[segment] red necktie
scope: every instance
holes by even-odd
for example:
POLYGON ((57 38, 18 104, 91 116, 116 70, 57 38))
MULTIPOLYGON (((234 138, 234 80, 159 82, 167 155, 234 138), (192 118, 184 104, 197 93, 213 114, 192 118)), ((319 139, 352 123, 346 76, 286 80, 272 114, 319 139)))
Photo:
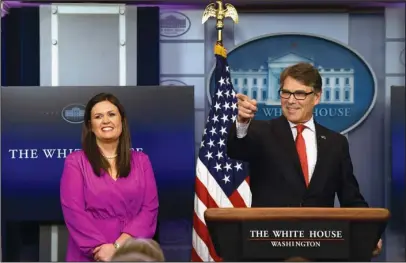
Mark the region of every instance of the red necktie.
POLYGON ((296 147, 301 165, 306 185, 307 187, 309 183, 308 163, 307 161, 306 146, 302 133, 305 128, 305 126, 301 124, 296 126, 297 132, 296 143, 296 147))

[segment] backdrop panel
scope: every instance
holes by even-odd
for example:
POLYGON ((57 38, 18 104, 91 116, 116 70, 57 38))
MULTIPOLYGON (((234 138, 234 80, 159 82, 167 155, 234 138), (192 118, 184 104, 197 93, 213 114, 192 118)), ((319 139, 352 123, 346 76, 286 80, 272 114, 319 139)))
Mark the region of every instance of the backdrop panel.
MULTIPOLYGON (((72 151, 82 148, 80 142, 84 106, 92 96, 100 92, 111 92, 117 96, 125 106, 128 116, 132 139, 133 148, 144 151, 150 157, 154 170, 159 190, 160 206, 160 221, 189 222, 193 213, 193 199, 195 167, 194 142, 194 88, 189 86, 145 87, 131 87, 2 87, 1 119, 2 161, 1 195, 3 220, 22 221, 63 221, 59 197, 59 185, 65 157, 72 151)), ((184 239, 183 232, 173 228, 162 232, 161 239, 184 239)))
POLYGON ((392 175, 391 180, 392 184, 391 191, 391 197, 390 208, 392 215, 392 226, 396 232, 405 233, 405 196, 405 151, 406 117, 405 110, 406 106, 405 99, 405 86, 392 86, 391 89, 391 158, 392 162, 391 165, 392 175))

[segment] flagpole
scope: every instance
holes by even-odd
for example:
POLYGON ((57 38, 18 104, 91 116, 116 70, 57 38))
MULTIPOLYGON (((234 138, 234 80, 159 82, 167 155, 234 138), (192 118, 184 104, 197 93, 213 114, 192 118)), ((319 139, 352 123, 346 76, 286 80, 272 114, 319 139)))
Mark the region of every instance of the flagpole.
POLYGON ((224 27, 224 19, 228 17, 232 19, 234 23, 238 23, 239 20, 238 15, 236 8, 232 5, 228 3, 224 4, 222 0, 218 0, 214 2, 216 3, 211 3, 207 5, 203 13, 202 22, 203 25, 208 19, 212 17, 216 19, 216 25, 215 27, 217 31, 217 40, 216 45, 224 46, 223 45, 223 41, 222 34, 224 27))
POLYGON ((241 162, 228 157, 225 143, 227 139, 227 127, 236 121, 238 113, 237 100, 231 79, 227 58, 227 52, 223 44, 224 19, 228 17, 232 19, 234 23, 238 23, 238 16, 236 8, 229 3, 223 4, 222 0, 217 0, 206 7, 203 13, 202 25, 210 18, 216 19, 217 40, 214 47, 215 63, 215 93, 212 97, 212 104, 209 111, 203 134, 197 159, 196 168, 193 226, 191 262, 223 262, 222 258, 217 254, 204 218, 205 211, 212 208, 249 207, 251 203, 251 194, 249 186, 249 177, 241 162))

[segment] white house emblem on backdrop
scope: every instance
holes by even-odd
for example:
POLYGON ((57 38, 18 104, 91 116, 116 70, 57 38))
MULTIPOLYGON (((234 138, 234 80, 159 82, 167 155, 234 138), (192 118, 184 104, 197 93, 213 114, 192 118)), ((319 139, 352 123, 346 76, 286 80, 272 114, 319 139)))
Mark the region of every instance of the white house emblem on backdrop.
POLYGON ((63 109, 61 113, 63 119, 69 123, 75 124, 79 124, 83 122, 84 121, 85 107, 83 104, 74 103, 76 104, 72 104, 68 105, 64 108, 63 109))
POLYGON ((400 54, 400 60, 401 64, 405 66, 406 65, 405 62, 405 49, 403 49, 400 54))
POLYGON ((180 12, 176 11, 165 11, 160 13, 160 35, 166 37, 178 37, 188 32, 191 26, 191 23, 189 18, 184 14, 180 12))
POLYGON ((187 84, 182 81, 174 79, 164 79, 166 80, 161 80, 160 85, 165 86, 187 86, 187 84))

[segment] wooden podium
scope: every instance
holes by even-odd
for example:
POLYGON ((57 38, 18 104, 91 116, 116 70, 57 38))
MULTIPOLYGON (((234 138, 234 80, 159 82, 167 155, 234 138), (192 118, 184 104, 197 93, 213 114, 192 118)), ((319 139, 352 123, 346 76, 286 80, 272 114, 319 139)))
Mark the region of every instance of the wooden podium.
POLYGON ((291 261, 295 258, 300 261, 371 261, 373 251, 386 227, 390 214, 387 209, 367 208, 302 208, 212 208, 205 211, 204 217, 216 252, 225 261, 291 261))

